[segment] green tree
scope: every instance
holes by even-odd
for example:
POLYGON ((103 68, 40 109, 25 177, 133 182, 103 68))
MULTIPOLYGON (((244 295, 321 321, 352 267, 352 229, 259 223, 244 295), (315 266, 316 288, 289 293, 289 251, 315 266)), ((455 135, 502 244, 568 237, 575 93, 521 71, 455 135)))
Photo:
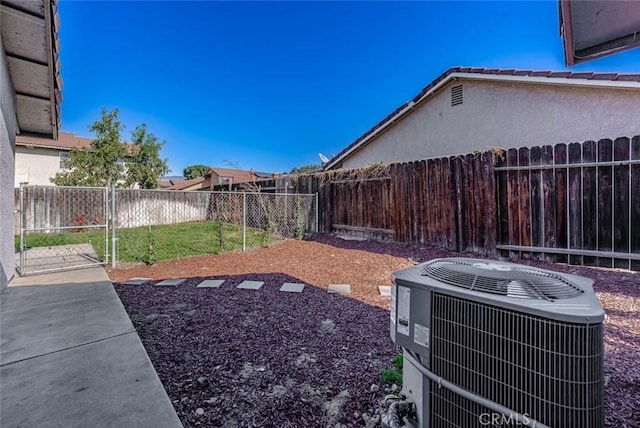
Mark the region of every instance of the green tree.
POLYGON ((141 124, 132 132, 132 139, 131 152, 127 163, 127 167, 125 185, 129 187, 136 183, 143 189, 154 189, 158 187, 158 179, 169 172, 166 159, 160 159, 160 151, 165 143, 159 143, 157 137, 153 134, 148 132, 145 124, 141 124))
POLYGON ((188 179, 191 179, 203 176, 210 170, 210 167, 202 164, 198 164, 196 165, 192 165, 184 168, 183 172, 183 176, 188 179))
POLYGON ((314 172, 322 170, 322 166, 321 165, 317 165, 311 164, 312 165, 307 165, 300 167, 299 168, 295 167, 291 170, 290 174, 300 174, 314 172))
POLYGON ((67 171, 57 173, 55 177, 51 179, 52 183, 62 186, 86 186, 109 187, 113 185, 130 185, 136 182, 143 188, 157 188, 157 179, 168 172, 166 161, 159 158, 159 151, 164 143, 158 143, 156 137, 152 134, 147 132, 145 124, 138 126, 132 134, 133 144, 129 145, 122 143, 121 134, 124 127, 119 119, 119 109, 110 111, 103 109, 100 119, 96 120, 89 128, 97 136, 92 142, 90 148, 72 149, 69 157, 66 162, 67 171))

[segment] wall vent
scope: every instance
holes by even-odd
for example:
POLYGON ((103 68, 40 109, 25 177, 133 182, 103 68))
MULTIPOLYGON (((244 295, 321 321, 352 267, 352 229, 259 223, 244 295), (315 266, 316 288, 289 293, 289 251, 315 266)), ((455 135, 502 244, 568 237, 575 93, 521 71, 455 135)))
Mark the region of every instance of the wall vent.
POLYGON ((463 85, 459 85, 451 88, 451 106, 454 106, 463 104, 463 85))

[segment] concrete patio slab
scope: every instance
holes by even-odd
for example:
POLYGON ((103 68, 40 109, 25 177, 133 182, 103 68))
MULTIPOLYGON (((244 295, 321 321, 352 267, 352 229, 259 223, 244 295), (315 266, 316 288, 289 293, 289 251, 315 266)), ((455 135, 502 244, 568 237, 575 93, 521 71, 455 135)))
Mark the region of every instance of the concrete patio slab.
POLYGON ((384 286, 380 285, 382 286, 378 286, 378 290, 380 295, 382 296, 389 297, 391 296, 391 286, 384 286))
POLYGON ((279 291, 283 292, 302 293, 304 289, 305 285, 306 284, 298 283, 284 283, 281 287, 279 291))
POLYGON ((327 293, 346 295, 350 294, 351 288, 350 284, 331 284, 328 286, 327 293))
POLYGON ((260 290, 264 284, 264 282, 260 281, 252 281, 246 280, 239 284, 237 288, 239 289, 260 290))
POLYGON ((220 288, 225 281, 223 280, 204 280, 199 285, 198 283, 197 288, 220 288))
POLYGON ((103 268, 83 269, 14 279, 0 296, 0 412, 2 427, 77 427, 98 426, 155 427, 177 428, 182 426, 165 391, 127 314, 103 268))
POLYGON ((187 279, 166 279, 156 284, 156 286, 167 287, 177 287, 183 284, 186 280, 187 279))
POLYGON ((152 281, 152 278, 132 278, 120 284, 125 285, 143 285, 147 283, 152 281))
POLYGON ((2 392, 1 410, 3 427, 98 427, 102 426, 123 427, 163 427, 170 428, 182 426, 162 385, 139 339, 134 332, 50 354, 1 366, 2 392))
POLYGON ((21 280, 35 281, 42 285, 15 288, 13 280, 0 298, 0 353, 3 365, 95 341, 127 333, 136 332, 103 268, 93 268, 65 273, 73 282, 62 284, 56 282, 63 274, 17 278, 21 280))

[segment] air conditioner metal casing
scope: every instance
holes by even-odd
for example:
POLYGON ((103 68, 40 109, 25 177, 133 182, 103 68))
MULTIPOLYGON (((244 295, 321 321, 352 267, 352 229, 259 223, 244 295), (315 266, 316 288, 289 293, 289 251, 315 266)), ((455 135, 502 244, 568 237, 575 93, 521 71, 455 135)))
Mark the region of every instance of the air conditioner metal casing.
MULTIPOLYGON (((493 294, 446 284, 423 274, 426 264, 444 260, 463 260, 469 263, 488 263, 478 259, 437 259, 393 274, 391 322, 391 337, 397 345, 418 356, 424 366, 437 375, 481 397, 495 402, 549 426, 573 427, 601 427, 604 422, 603 389, 603 354, 602 327, 604 311, 594 293, 591 279, 553 272, 583 291, 570 298, 546 300, 493 294)), ((418 416, 416 427, 481 426, 479 418, 484 414, 491 418, 495 412, 451 392, 426 378, 413 365, 405 363, 403 392, 416 403, 418 416)), ((509 268, 533 268, 509 263, 498 263, 509 268)))

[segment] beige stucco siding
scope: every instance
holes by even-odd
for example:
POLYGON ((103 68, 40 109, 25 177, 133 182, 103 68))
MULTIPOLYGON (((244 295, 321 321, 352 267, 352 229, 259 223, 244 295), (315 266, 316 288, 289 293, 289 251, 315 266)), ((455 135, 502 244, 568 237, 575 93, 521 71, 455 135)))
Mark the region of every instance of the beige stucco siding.
POLYGON ((57 173, 63 171, 60 167, 60 160, 59 153, 63 150, 39 148, 29 148, 22 146, 17 146, 15 160, 16 169, 15 180, 15 187, 17 187, 23 182, 27 182, 31 185, 53 185, 50 181, 57 173))
POLYGON ((490 147, 509 148, 548 144, 578 142, 623 136, 640 135, 640 89, 615 89, 503 82, 463 80, 450 84, 352 155, 343 161, 342 168, 353 168, 380 162, 406 161, 468 153, 490 147), (463 84, 463 104, 451 107, 451 87, 463 84))
POLYGON ((13 230, 14 232, 14 216, 13 212, 14 204, 13 184, 14 180, 14 156, 16 129, 16 117, 14 92, 11 80, 9 76, 7 61, 2 42, 2 38, 0 34, 0 293, 5 289, 9 281, 13 276, 15 268, 13 230))

